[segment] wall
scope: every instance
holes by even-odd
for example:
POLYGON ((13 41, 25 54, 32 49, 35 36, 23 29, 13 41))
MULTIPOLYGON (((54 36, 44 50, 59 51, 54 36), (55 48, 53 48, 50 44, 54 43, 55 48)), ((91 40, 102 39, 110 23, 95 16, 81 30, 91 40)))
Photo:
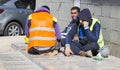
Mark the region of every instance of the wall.
MULTIPOLYGON (((111 54, 115 56, 120 57, 120 53, 119 55, 120 51, 119 52, 120 48, 120 35, 119 37, 120 33, 120 1, 118 0, 80 0, 80 5, 81 9, 85 8, 89 8, 93 16, 93 17, 97 18, 101 20, 101 26, 103 30, 103 34, 105 41, 106 44, 110 46, 111 52, 111 54)), ((42 5, 46 5, 50 6, 51 10, 53 15, 58 18, 58 20, 61 30, 63 30, 69 23, 71 19, 70 14, 70 9, 73 5, 74 0, 37 0, 37 7, 41 6, 42 5)))

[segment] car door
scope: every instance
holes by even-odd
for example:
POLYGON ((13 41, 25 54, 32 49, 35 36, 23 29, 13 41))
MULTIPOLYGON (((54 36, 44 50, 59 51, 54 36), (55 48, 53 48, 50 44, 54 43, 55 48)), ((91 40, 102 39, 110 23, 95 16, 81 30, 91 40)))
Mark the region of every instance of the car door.
POLYGON ((15 6, 16 5, 19 17, 19 19, 22 23, 23 27, 24 30, 25 26, 26 20, 29 14, 31 14, 33 11, 32 7, 33 5, 31 2, 31 0, 18 0, 15 2, 15 6))

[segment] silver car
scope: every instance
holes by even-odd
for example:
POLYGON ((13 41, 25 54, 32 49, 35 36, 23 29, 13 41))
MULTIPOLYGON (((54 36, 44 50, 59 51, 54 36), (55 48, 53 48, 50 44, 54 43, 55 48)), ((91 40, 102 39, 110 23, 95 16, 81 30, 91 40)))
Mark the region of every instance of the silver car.
POLYGON ((26 20, 29 14, 33 12, 34 6, 35 6, 33 2, 32 1, 34 0, 0 0, 0 34, 7 36, 14 36, 24 34, 24 32, 26 20))

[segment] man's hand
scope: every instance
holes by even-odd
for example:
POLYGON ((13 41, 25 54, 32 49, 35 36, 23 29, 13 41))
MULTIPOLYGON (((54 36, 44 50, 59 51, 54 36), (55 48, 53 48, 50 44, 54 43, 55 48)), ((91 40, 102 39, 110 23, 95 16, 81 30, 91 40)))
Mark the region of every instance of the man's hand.
POLYGON ((89 22, 85 21, 83 23, 84 26, 89 26, 89 22))
POLYGON ((65 50, 65 54, 66 56, 70 56, 70 54, 75 54, 71 51, 70 47, 66 47, 65 50))

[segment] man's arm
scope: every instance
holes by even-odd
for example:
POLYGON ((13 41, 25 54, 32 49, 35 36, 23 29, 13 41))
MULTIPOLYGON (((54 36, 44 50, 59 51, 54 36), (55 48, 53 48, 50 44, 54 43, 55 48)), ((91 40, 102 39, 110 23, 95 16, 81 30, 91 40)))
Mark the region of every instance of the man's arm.
POLYGON ((59 26, 57 22, 57 20, 54 16, 53 18, 54 26, 55 27, 55 31, 57 38, 57 39, 59 42, 61 38, 61 34, 59 26))
POLYGON ((57 38, 57 40, 60 40, 61 38, 61 34, 59 26, 56 22, 55 25, 55 30, 57 38))
POLYGON ((93 42, 97 42, 99 37, 100 29, 100 25, 97 21, 93 28, 93 31, 90 31, 89 27, 84 27, 85 31, 86 34, 88 39, 93 42))
POLYGON ((66 56, 70 56, 70 54, 74 54, 71 49, 70 47, 71 41, 72 43, 73 38, 77 32, 77 24, 74 23, 70 28, 67 29, 71 29, 67 31, 69 31, 66 37, 66 41, 65 50, 65 54, 66 56))
POLYGON ((31 14, 26 21, 25 32, 25 34, 28 38, 29 36, 29 30, 31 22, 31 14))
POLYGON ((77 24, 72 24, 74 25, 70 27, 72 28, 68 28, 70 29, 66 37, 66 46, 70 46, 71 43, 74 37, 77 32, 77 24))

